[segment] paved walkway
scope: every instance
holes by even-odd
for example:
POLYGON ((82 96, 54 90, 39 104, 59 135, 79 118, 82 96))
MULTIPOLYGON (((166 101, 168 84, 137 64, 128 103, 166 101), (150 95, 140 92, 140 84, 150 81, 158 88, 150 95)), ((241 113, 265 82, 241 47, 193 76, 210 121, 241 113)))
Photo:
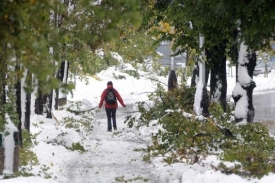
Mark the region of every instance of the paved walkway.
POLYGON ((70 171, 70 180, 74 183, 74 171, 76 175, 80 172, 86 172, 86 174, 81 181, 77 177, 77 181, 84 183, 106 183, 121 182, 142 183, 146 182, 151 183, 155 183, 157 182, 154 174, 152 165, 143 161, 143 153, 142 148, 146 148, 147 144, 143 140, 139 138, 138 130, 134 128, 128 128, 124 121, 125 117, 127 114, 127 110, 120 108, 118 110, 117 124, 118 130, 111 132, 107 132, 107 121, 104 109, 100 109, 100 112, 95 114, 96 121, 92 131, 85 142, 85 149, 88 150, 87 156, 81 156, 81 160, 76 160, 70 163, 82 163, 82 166, 76 166, 81 168, 76 170, 70 171))

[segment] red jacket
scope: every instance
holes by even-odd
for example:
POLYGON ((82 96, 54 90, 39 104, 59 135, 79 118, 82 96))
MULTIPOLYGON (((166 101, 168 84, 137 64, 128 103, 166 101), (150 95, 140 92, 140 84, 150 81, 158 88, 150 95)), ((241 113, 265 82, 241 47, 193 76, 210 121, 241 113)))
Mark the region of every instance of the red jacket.
MULTIPOLYGON (((105 99, 105 97, 107 93, 107 89, 114 89, 114 92, 115 95, 117 99, 123 107, 127 107, 126 106, 123 101, 123 100, 117 90, 113 88, 113 86, 112 85, 108 85, 107 87, 108 88, 104 90, 101 95, 101 99, 99 104, 99 108, 101 108, 105 99)), ((107 104, 105 101, 105 108, 117 108, 118 106, 117 102, 114 104, 107 104)))

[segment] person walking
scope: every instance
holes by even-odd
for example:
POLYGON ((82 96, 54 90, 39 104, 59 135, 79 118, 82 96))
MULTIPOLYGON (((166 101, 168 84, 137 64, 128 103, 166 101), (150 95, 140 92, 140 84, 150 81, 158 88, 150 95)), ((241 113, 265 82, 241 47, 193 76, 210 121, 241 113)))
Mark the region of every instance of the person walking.
POLYGON ((112 132, 112 125, 111 121, 113 122, 113 126, 114 130, 117 130, 116 117, 116 111, 118 107, 117 100, 118 100, 121 105, 125 108, 126 106, 118 91, 114 88, 113 89, 113 85, 112 81, 109 81, 107 84, 107 88, 103 91, 101 95, 101 99, 99 104, 99 108, 101 108, 102 107, 104 102, 105 102, 105 109, 107 117, 107 130, 108 132, 112 132))

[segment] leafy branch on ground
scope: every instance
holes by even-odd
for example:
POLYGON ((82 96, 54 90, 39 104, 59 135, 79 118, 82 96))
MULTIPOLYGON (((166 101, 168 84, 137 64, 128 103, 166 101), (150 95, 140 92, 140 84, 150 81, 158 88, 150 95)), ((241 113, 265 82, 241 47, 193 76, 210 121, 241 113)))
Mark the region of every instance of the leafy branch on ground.
POLYGON ((125 177, 124 176, 116 177, 115 180, 117 182, 126 182, 124 183, 129 182, 134 182, 140 180, 144 182, 148 182, 148 179, 143 177, 139 175, 138 176, 130 179, 125 179, 125 177))
POLYGON ((260 123, 255 123, 244 125, 235 125, 232 113, 232 107, 228 106, 227 113, 224 113, 220 105, 212 101, 209 108, 213 123, 206 118, 199 118, 192 114, 194 99, 194 88, 190 88, 183 84, 177 89, 172 92, 170 91, 166 92, 163 88, 159 87, 155 93, 149 95, 150 102, 142 102, 138 103, 139 117, 135 116, 134 117, 128 116, 125 122, 137 127, 144 125, 148 126, 157 125, 153 122, 157 121, 158 128, 158 132, 152 135, 152 145, 147 146, 146 153, 143 159, 146 161, 150 161, 152 157, 161 155, 166 163, 184 162, 190 164, 199 163, 209 155, 215 155, 220 159, 221 163, 217 166, 211 165, 213 169, 219 170, 227 174, 235 173, 241 176, 255 177, 259 178, 271 172, 275 172, 275 142, 273 137, 269 133, 268 129, 260 123), (228 129, 234 135, 231 137, 225 135, 217 126, 228 129), (227 166, 226 162, 233 162, 234 166, 227 166))

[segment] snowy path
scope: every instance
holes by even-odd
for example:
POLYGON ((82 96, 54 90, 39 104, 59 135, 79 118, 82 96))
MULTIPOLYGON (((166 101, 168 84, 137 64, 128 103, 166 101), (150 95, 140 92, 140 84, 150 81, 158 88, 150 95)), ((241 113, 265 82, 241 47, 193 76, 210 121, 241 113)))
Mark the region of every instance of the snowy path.
POLYGON ((120 111, 124 109, 118 109, 117 123, 118 129, 117 131, 107 132, 107 120, 105 114, 105 110, 101 108, 101 111, 95 115, 96 121, 93 130, 85 142, 85 148, 87 151, 86 156, 82 156, 80 160, 70 161, 70 164, 79 168, 72 170, 67 169, 68 178, 71 182, 94 183, 131 182, 131 183, 156 182, 152 173, 152 166, 142 160, 143 155, 142 148, 146 148, 146 144, 142 141, 134 128, 128 128, 126 124, 124 124, 125 113, 124 116, 120 111), (83 178, 75 177, 81 173, 83 174, 83 178), (77 165, 80 161, 82 165, 77 165))

